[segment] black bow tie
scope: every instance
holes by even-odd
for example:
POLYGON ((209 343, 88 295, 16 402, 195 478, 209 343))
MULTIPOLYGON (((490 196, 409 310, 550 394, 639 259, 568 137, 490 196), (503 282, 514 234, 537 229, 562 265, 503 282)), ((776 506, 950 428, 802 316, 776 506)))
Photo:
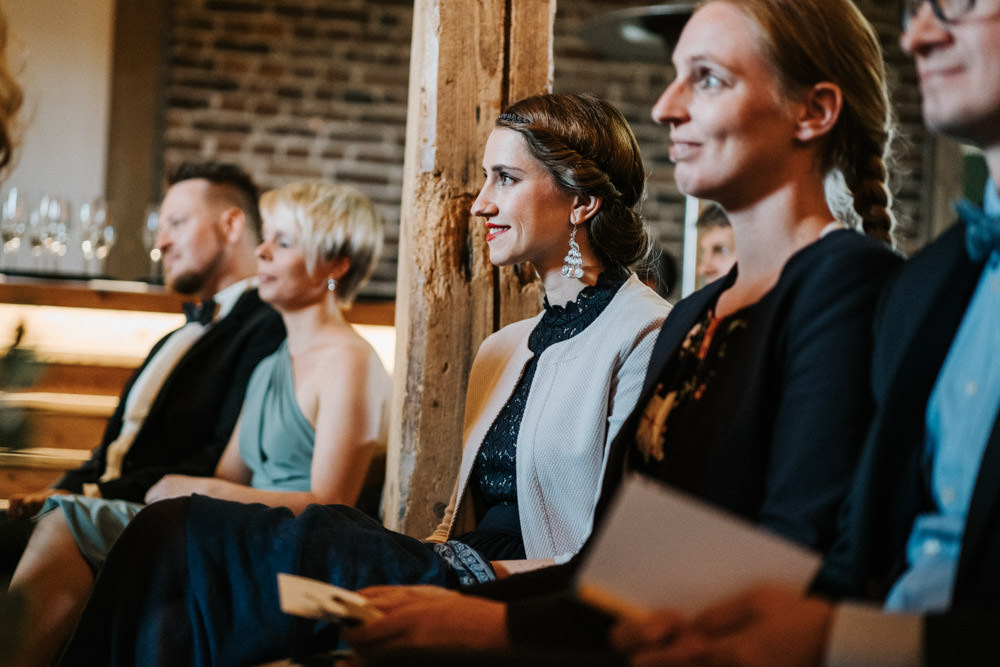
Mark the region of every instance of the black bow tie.
POLYGON ((188 323, 195 322, 205 325, 211 322, 215 316, 217 304, 213 299, 207 299, 200 303, 188 302, 182 303, 183 312, 188 323))

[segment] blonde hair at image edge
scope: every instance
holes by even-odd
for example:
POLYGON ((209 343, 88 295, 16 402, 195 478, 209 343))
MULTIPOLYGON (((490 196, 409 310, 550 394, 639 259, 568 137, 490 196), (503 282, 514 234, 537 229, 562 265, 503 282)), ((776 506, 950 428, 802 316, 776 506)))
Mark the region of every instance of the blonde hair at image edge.
POLYGON ((357 293, 373 272, 381 252, 383 239, 383 225, 369 198, 354 187, 319 181, 296 182, 263 194, 260 203, 261 209, 275 224, 295 232, 305 255, 307 270, 312 273, 319 262, 340 257, 347 257, 351 264, 345 274, 337 280, 336 294, 340 305, 349 306, 357 293))

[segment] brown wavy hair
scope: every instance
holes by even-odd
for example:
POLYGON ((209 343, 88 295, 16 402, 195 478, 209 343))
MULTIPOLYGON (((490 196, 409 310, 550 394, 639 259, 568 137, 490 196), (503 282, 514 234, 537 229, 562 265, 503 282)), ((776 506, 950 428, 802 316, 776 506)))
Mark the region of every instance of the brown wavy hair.
POLYGON ((595 96, 586 94, 544 94, 523 99, 508 107, 497 119, 496 126, 514 130, 522 135, 532 156, 546 166, 560 189, 571 194, 602 198, 601 207, 583 226, 605 272, 617 277, 626 277, 634 264, 646 261, 651 245, 647 230, 637 209, 643 196, 646 178, 644 165, 634 133, 622 113, 611 104, 595 96))
POLYGON ((16 116, 23 103, 23 91, 20 85, 11 72, 6 54, 8 39, 8 23, 2 8, 0 8, 0 174, 4 173, 11 164, 16 146, 16 116))

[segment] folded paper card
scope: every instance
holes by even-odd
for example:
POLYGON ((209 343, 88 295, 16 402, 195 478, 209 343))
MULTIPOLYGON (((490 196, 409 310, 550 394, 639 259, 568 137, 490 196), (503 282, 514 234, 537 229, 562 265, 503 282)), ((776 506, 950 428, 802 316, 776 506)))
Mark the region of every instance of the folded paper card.
POLYGON ((279 572, 277 576, 278 582, 280 608, 284 613, 312 619, 335 621, 361 622, 382 616, 381 612, 369 604, 367 599, 355 592, 313 579, 279 572))
POLYGON ((670 609, 690 615, 759 583, 774 583, 805 589, 819 567, 819 556, 776 535, 761 530, 748 522, 693 498, 677 490, 637 475, 631 475, 626 479, 603 520, 594 544, 586 554, 577 577, 577 587, 580 598, 617 615, 636 616, 659 609, 670 609))

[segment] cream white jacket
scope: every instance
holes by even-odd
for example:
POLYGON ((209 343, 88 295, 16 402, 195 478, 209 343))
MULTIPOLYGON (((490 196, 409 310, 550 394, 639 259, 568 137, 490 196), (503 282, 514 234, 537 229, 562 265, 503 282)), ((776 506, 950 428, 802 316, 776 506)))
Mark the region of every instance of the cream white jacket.
MULTIPOLYGON (((540 356, 524 410, 516 446, 516 481, 521 530, 527 559, 554 558, 561 562, 576 553, 590 534, 609 445, 637 403, 658 331, 671 306, 632 275, 596 320, 574 338, 551 345, 540 356)), ((532 355, 526 343, 542 314, 511 324, 488 337, 479 348, 470 373, 464 419, 464 448, 458 480, 441 524, 427 540, 441 542, 475 528, 475 517, 469 484, 474 462, 485 435, 508 400, 532 355)))

